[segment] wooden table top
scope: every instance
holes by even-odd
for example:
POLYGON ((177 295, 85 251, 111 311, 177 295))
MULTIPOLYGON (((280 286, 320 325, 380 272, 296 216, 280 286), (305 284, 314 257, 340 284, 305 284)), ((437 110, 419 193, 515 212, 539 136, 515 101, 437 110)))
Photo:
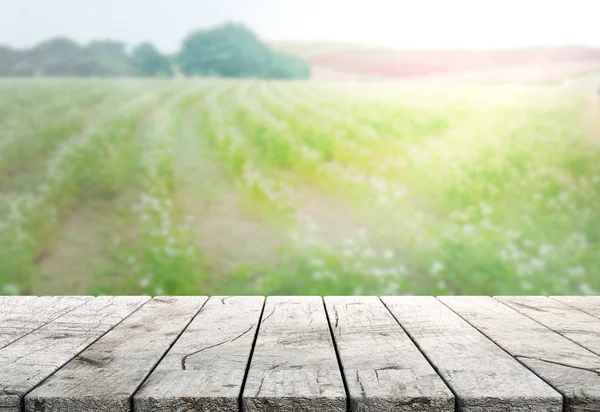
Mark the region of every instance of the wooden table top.
POLYGON ((376 297, 340 296, 331 297, 305 296, 150 297, 142 296, 0 296, 0 412, 241 411, 450 411, 487 412, 502 411, 600 411, 600 297, 469 297, 392 296, 376 297))

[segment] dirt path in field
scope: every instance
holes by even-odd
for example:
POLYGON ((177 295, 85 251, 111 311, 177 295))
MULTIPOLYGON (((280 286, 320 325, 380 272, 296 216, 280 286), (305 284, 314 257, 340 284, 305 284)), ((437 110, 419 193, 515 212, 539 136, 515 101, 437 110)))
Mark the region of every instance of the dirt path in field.
POLYGON ((274 263, 277 258, 277 250, 285 240, 277 222, 252 212, 247 198, 239 189, 206 144, 198 128, 197 107, 191 107, 184 121, 184 129, 175 149, 176 163, 176 173, 178 184, 176 202, 187 217, 196 233, 196 239, 199 246, 206 255, 211 274, 221 275, 229 273, 242 266, 274 263))
MULTIPOLYGON (((103 285, 110 285, 111 279, 97 279, 98 275, 108 271, 114 266, 109 250, 116 235, 126 244, 127 239, 135 237, 135 229, 121 227, 119 215, 125 210, 130 210, 132 205, 137 202, 139 194, 133 189, 126 192, 117 194, 114 198, 103 198, 98 194, 93 192, 90 198, 81 199, 63 218, 51 243, 34 258, 34 263, 40 268, 40 276, 32 282, 31 293, 36 294, 88 294, 101 281, 103 285)), ((151 122, 153 113, 161 109, 162 101, 149 107, 140 119, 134 135, 140 134, 151 122)), ((123 279, 114 279, 115 284, 123 279)))
MULTIPOLYGON (((123 243, 127 240, 119 225, 119 211, 129 207, 138 200, 134 193, 123 194, 114 200, 90 199, 80 204, 73 210, 62 224, 58 233, 51 246, 40 255, 37 261, 41 274, 32 285, 31 293, 40 295, 53 294, 89 294, 95 285, 97 280, 95 276, 111 269, 112 265, 108 249, 117 234, 123 243)), ((108 284, 109 279, 102 278, 103 284, 108 284)))

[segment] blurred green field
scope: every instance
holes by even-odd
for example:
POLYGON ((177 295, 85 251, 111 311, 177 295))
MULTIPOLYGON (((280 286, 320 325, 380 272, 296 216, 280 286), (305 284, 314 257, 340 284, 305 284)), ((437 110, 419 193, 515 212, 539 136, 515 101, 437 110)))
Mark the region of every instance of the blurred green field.
POLYGON ((382 294, 598 294, 600 287, 600 127, 592 120, 600 115, 600 109, 575 92, 550 86, 447 86, 204 80, 5 80, 0 82, 0 294, 382 294))

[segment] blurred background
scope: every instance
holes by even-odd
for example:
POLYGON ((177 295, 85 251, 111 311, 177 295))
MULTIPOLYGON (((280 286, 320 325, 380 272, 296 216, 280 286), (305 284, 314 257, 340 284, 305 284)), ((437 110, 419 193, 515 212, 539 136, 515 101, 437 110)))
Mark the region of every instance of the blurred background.
POLYGON ((600 292, 600 38, 593 0, 479 2, 475 1, 313 0, 170 0, 39 1, 0 0, 0 294, 244 294, 329 295, 372 294, 517 294, 592 295, 600 292))

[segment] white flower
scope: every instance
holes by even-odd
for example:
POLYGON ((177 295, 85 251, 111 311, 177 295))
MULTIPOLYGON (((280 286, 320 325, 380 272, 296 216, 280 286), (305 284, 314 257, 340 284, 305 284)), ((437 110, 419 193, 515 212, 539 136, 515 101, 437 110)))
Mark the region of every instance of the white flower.
POLYGON ((323 275, 325 278, 334 279, 336 278, 336 274, 333 272, 326 270, 323 273, 323 275))
POLYGON ((479 206, 481 207, 481 212, 484 216, 488 216, 492 214, 493 210, 493 208, 489 205, 485 203, 483 203, 479 206))
POLYGON ((20 289, 17 285, 13 284, 6 284, 3 289, 5 294, 10 295, 19 295, 20 293, 20 289))
POLYGON ((567 271, 568 275, 575 277, 581 276, 585 275, 585 270, 583 267, 579 266, 577 267, 568 268, 567 271))
POLYGON ((463 232, 465 235, 469 235, 475 232, 475 227, 476 226, 468 224, 470 225, 465 225, 463 228, 463 232))
POLYGON ((430 269, 430 273, 432 274, 436 274, 440 272, 445 268, 443 263, 438 261, 434 262, 430 269))
POLYGON ((588 295, 594 295, 597 293, 589 284, 585 283, 584 283, 579 286, 579 289, 583 294, 588 295))
POLYGON ((546 264, 547 263, 543 260, 541 259, 537 259, 533 258, 535 259, 531 259, 530 264, 532 268, 540 270, 545 268, 546 264))
POLYGON ((366 248, 363 252, 363 257, 366 258, 374 258, 376 255, 375 251, 371 248, 366 248))
POLYGON ((564 192, 560 194, 558 198, 561 202, 565 203, 567 202, 569 197, 568 193, 564 192))
POLYGON ((539 253, 541 256, 545 256, 551 253, 555 250, 555 247, 551 245, 545 244, 543 244, 539 246, 539 253))
POLYGON ((528 290, 528 291, 533 289, 533 284, 532 284, 529 282, 524 282, 523 281, 522 286, 524 290, 528 290))

